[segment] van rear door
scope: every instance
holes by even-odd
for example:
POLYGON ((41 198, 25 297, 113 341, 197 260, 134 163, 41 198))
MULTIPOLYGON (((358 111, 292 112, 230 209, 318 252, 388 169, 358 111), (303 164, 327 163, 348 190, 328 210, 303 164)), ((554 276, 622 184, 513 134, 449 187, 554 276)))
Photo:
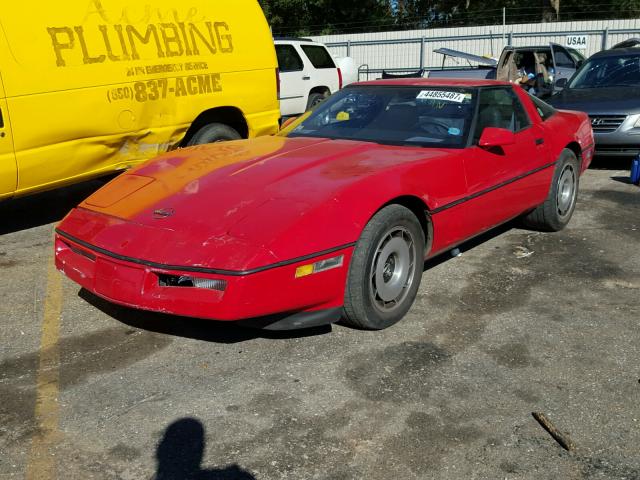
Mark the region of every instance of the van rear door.
POLYGON ((10 124, 6 98, 1 76, 0 77, 0 198, 11 196, 15 192, 17 185, 17 167, 10 124))

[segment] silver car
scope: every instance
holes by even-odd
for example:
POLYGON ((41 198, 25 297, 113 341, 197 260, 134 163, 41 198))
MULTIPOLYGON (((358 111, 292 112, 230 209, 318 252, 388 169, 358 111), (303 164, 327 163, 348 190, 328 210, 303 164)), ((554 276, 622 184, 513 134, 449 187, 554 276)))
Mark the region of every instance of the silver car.
POLYGON ((550 98, 548 102, 556 108, 586 112, 590 116, 596 144, 596 156, 634 156, 640 154, 640 48, 621 47, 599 52, 588 59, 585 63, 567 83, 565 88, 559 93, 550 98))

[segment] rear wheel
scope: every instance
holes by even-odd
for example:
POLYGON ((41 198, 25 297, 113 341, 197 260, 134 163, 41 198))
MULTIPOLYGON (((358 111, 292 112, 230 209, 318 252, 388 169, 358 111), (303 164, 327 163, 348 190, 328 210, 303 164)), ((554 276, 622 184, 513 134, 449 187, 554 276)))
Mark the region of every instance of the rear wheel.
POLYGON ((310 110, 320 103, 326 98, 325 95, 318 93, 313 93, 309 95, 306 111, 310 110))
POLYGON ((563 230, 569 222, 574 212, 578 193, 580 164, 574 153, 568 149, 564 149, 561 154, 556 165, 551 187, 546 201, 531 212, 523 217, 524 226, 538 230, 551 232, 563 230))
POLYGON ((233 128, 221 123, 210 123, 200 128, 189 140, 187 144, 189 146, 199 145, 241 139, 241 135, 233 128))
POLYGON ((391 205, 382 209, 369 221, 356 245, 351 262, 346 286, 344 307, 346 323, 355 327, 374 330, 384 329, 396 323, 403 318, 413 304, 420 284, 423 268, 425 241, 424 233, 419 221, 411 211, 401 205, 391 205))

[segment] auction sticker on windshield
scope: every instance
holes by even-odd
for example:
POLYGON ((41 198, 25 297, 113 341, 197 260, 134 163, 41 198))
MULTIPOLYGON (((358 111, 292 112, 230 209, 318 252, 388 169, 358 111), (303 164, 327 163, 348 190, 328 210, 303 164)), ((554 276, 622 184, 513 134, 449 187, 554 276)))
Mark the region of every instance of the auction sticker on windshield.
POLYGON ((423 90, 417 95, 416 99, 423 99, 436 100, 449 101, 458 103, 462 103, 466 97, 464 93, 447 91, 435 90, 423 90))

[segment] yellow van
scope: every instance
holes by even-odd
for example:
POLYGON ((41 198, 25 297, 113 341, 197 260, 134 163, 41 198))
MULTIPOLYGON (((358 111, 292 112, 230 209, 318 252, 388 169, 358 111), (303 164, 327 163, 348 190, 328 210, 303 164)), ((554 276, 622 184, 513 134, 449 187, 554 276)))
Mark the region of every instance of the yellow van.
POLYGON ((257 0, 235 0, 231 2, 204 0, 173 1, 169 0, 69 0, 59 2, 40 0, 30 6, 17 2, 7 2, 0 10, 0 199, 57 187, 127 168, 176 146, 197 144, 277 133, 279 117, 277 63, 274 45, 267 22, 257 0))

